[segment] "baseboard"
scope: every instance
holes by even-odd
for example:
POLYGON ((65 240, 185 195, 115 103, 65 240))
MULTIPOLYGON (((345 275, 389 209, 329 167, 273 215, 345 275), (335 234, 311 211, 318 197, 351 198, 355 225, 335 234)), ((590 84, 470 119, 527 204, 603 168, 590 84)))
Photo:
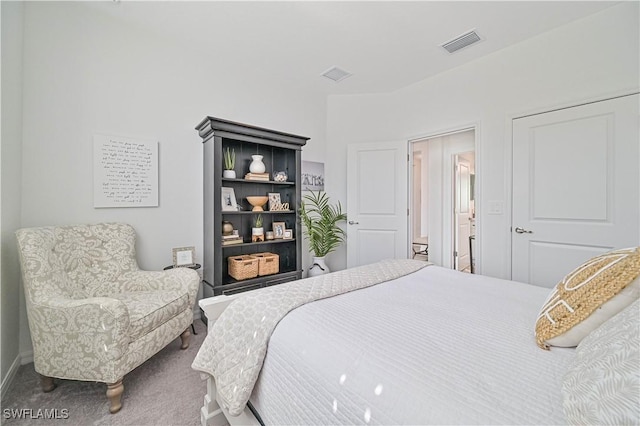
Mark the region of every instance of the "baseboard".
POLYGON ((0 399, 4 400, 9 388, 13 381, 18 370, 21 365, 21 360, 22 358, 20 353, 13 362, 10 367, 5 377, 0 384, 0 399))
POLYGON ((23 365, 34 362, 34 357, 33 350, 28 350, 30 351, 25 351, 20 354, 21 360, 21 365, 23 365))

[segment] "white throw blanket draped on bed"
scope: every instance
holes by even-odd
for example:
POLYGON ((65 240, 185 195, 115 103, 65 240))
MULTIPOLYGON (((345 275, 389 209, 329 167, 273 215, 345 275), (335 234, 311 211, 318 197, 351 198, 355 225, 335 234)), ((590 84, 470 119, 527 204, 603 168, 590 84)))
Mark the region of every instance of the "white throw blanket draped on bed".
POLYGON ((404 259, 395 259, 341 271, 330 274, 287 283, 247 293, 232 303, 216 322, 206 338, 191 367, 215 377, 220 402, 232 415, 236 416, 242 413, 254 387, 264 360, 270 336, 280 320, 290 311, 306 303, 363 288, 398 278, 414 272, 426 266, 426 262, 404 259))

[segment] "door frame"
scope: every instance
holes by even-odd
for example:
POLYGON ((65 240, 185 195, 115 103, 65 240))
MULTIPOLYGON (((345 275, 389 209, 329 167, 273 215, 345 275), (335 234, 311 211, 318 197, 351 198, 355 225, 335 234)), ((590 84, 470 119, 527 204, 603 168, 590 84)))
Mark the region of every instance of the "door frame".
MULTIPOLYGON (((476 231, 475 244, 476 250, 474 254, 475 263, 474 272, 480 274, 482 271, 482 250, 480 249, 482 238, 482 222, 481 218, 482 210, 482 201, 481 197, 482 191, 482 175, 480 140, 480 123, 474 122, 465 125, 461 125, 443 129, 431 131, 418 136, 413 136, 408 139, 409 166, 413 166, 413 149, 414 143, 436 138, 469 131, 474 131, 475 172, 475 215, 476 219, 475 224, 475 233, 476 231)), ((443 266, 449 268, 453 268, 453 228, 454 202, 453 195, 443 200, 442 213, 448 217, 445 222, 449 222, 449 230, 441 230, 443 240, 445 237, 444 233, 447 232, 451 249, 449 255, 444 255, 443 249, 443 266)), ((412 226, 413 222, 413 178, 412 174, 408 174, 408 207, 409 211, 408 220, 409 225, 407 230, 408 234, 408 248, 410 254, 413 235, 413 230, 412 226)), ((447 167, 453 167, 450 153, 448 153, 448 159, 443 160, 448 162, 447 167)), ((453 179, 451 179, 449 191, 453 194, 453 179)))
POLYGON ((506 192, 505 197, 505 205, 510 207, 505 209, 505 219, 510 231, 506 233, 505 240, 505 257, 504 261, 505 269, 505 276, 511 279, 513 275, 512 264, 512 255, 513 201, 513 148, 514 136, 513 132, 514 124, 514 120, 527 117, 570 108, 614 99, 622 97, 631 96, 640 93, 637 89, 633 90, 626 89, 621 91, 610 92, 607 94, 554 104, 543 107, 518 111, 514 111, 506 114, 505 129, 505 188, 506 192))

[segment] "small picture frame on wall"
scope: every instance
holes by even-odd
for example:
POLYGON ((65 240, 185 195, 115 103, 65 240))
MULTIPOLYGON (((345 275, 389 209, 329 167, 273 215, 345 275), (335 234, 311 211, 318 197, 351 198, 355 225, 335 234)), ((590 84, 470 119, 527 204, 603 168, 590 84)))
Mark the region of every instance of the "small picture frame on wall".
POLYGON ((283 239, 286 227, 286 226, 285 222, 273 222, 272 227, 275 239, 283 239))
POLYGON ((221 187, 221 211, 238 211, 237 205, 237 201, 235 197, 235 193, 233 188, 229 187, 221 187))
POLYGON ((173 267, 190 267, 195 265, 195 247, 182 247, 180 248, 173 248, 173 267))
POLYGON ((285 229, 283 236, 283 239, 288 240, 293 239, 293 233, 292 229, 285 229))
POLYGON ((280 193, 268 193, 268 208, 271 212, 272 211, 280 210, 281 202, 281 198, 280 193))

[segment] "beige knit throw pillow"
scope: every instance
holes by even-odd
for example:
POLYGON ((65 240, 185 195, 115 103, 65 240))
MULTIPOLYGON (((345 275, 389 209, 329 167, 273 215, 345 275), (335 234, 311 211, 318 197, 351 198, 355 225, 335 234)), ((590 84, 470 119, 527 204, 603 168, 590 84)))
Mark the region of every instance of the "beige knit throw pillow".
POLYGON ((542 309, 535 325, 536 344, 540 347, 548 350, 550 346, 575 346, 591 331, 632 303, 637 299, 640 289, 640 266, 640 247, 610 251, 590 259, 568 274, 553 290, 542 309))

